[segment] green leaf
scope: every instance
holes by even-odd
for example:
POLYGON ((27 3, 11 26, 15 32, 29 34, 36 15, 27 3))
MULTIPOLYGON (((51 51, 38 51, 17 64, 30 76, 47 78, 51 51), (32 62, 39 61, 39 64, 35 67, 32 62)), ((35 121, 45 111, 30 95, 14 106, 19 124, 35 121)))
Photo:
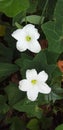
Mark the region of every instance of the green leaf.
POLYGON ((50 19, 53 19, 54 11, 57 1, 58 0, 52 0, 52 9, 51 6, 51 1, 49 0, 47 8, 47 11, 45 12, 46 16, 50 19))
POLYGON ((3 12, 10 17, 13 17, 19 13, 27 9, 28 9, 29 5, 29 0, 23 0, 25 1, 21 0, 13 0, 7 1, 9 0, 2 0, 4 1, 0 1, 0 11, 3 12))
POLYGON ((46 130, 50 129, 50 126, 51 128, 53 118, 51 117, 46 117, 44 114, 41 120, 41 123, 42 129, 46 130), (46 125, 45 126, 45 124, 46 124, 46 125))
POLYGON ((44 5, 45 7, 46 0, 39 0, 38 2, 38 6, 39 10, 43 11, 44 5))
POLYGON ((29 0, 30 4, 28 9, 27 12, 31 14, 35 12, 36 12, 38 3, 38 0, 34 0, 33 2, 33 0, 29 0))
POLYGON ((7 63, 0 63, 0 78, 9 76, 11 74, 17 71, 18 71, 18 67, 16 65, 7 63))
POLYGON ((39 93, 37 100, 39 106, 42 105, 50 103, 49 102, 48 98, 49 96, 49 94, 45 94, 39 93))
POLYGON ((6 103, 6 99, 5 96, 1 95, 0 96, 0 112, 1 114, 5 114, 7 111, 8 113, 9 107, 6 103))
POLYGON ((22 91, 20 91, 17 85, 13 83, 10 83, 5 89, 5 91, 8 97, 9 104, 12 105, 16 104, 18 102, 25 96, 23 92, 22 94, 22 91))
POLYGON ((39 123, 37 119, 32 119, 28 122, 27 127, 28 129, 33 130, 39 130, 39 123))
MULTIPOLYGON (((39 23, 41 16, 37 15, 31 15, 26 17, 26 21, 34 24, 39 24, 39 23)), ((23 18, 21 22, 24 22, 25 21, 25 17, 24 20, 23 18)))
MULTIPOLYGON (((20 59, 16 61, 16 63, 20 68, 21 74, 23 79, 24 77, 25 79, 26 74, 26 70, 29 69, 36 69, 38 73, 39 72, 43 70, 47 73, 48 73, 49 77, 50 80, 51 76, 51 75, 54 70, 55 70, 56 66, 57 65, 51 64, 48 65, 47 62, 47 60, 45 51, 41 51, 41 52, 37 54, 34 58, 30 60, 29 58, 27 59, 23 58, 25 59, 23 60, 20 59)), ((50 58, 51 58, 51 57, 50 56, 50 58)))
POLYGON ((61 96, 53 92, 52 91, 49 95, 49 100, 52 101, 53 101, 53 104, 56 100, 60 100, 63 99, 63 96, 61 96))
POLYGON ((63 124, 61 124, 57 126, 55 130, 63 130, 63 124))
POLYGON ((17 22, 20 26, 21 28, 21 21, 24 17, 25 19, 25 11, 24 11, 22 12, 21 12, 15 16, 13 18, 12 25, 15 26, 17 22))
POLYGON ((43 69, 41 68, 44 67, 44 64, 47 64, 45 53, 42 51, 41 52, 37 54, 33 60, 31 60, 27 59, 29 60, 25 59, 24 60, 21 67, 21 72, 23 77, 25 77, 25 74, 27 69, 31 69, 35 68, 38 72, 43 69))
POLYGON ((0 113, 2 114, 3 113, 4 114, 8 112, 9 111, 9 107, 6 103, 4 104, 0 104, 0 113))
POLYGON ((0 95, 0 104, 7 102, 6 101, 6 97, 2 95, 0 95))
POLYGON ((24 53, 21 53, 21 58, 19 58, 14 62, 21 68, 23 65, 23 63, 25 59, 28 60, 32 60, 34 58, 28 54, 28 55, 24 53))
POLYGON ((62 73, 58 67, 56 65, 56 67, 53 72, 52 74, 53 80, 55 78, 56 81, 56 78, 59 78, 57 77, 62 76, 62 73))
POLYGON ((0 43, 0 62, 11 62, 13 57, 13 52, 11 48, 5 46, 4 44, 0 43))
POLYGON ((13 104, 13 108, 21 112, 25 112, 29 115, 27 116, 34 117, 36 116, 37 118, 41 118, 42 114, 42 112, 40 108, 38 107, 37 102, 32 102, 26 99, 24 99, 22 100, 14 105, 13 104))
POLYGON ((11 124, 12 123, 10 127, 10 130, 27 130, 25 128, 25 124, 22 120, 17 117, 13 117, 11 120, 11 124))
POLYGON ((47 61, 48 64, 56 64, 57 62, 57 60, 59 56, 59 54, 51 51, 46 50, 45 53, 46 53, 47 61))
POLYGON ((61 84, 62 74, 59 69, 60 68, 56 67, 53 72, 52 75, 51 85, 52 91, 49 95, 50 100, 53 100, 54 103, 57 99, 58 100, 63 99, 63 95, 62 97, 63 93, 63 91, 61 87, 61 84))
POLYGON ((62 0, 58 0, 56 6, 54 13, 54 17, 57 21, 58 20, 63 23, 63 1, 62 0))
POLYGON ((41 65, 47 64, 47 59, 46 58, 45 51, 42 51, 40 52, 35 56, 34 61, 39 63, 40 64, 41 62, 41 65))
POLYGON ((60 95, 61 97, 63 94, 63 88, 61 88, 61 84, 62 76, 58 76, 58 75, 54 77, 52 81, 52 89, 54 93, 55 91, 55 93, 60 95))
POLYGON ((55 52, 60 54, 61 53, 63 52, 63 28, 61 24, 60 25, 59 22, 54 22, 50 21, 42 25, 42 28, 48 41, 48 50, 51 51, 55 52), (58 27, 58 23, 59 25, 58 27))

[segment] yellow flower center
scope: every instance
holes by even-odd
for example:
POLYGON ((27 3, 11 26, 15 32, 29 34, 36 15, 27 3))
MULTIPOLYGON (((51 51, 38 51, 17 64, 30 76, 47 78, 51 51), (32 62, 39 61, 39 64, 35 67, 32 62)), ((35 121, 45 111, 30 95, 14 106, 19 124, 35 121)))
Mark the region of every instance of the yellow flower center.
POLYGON ((27 42, 31 41, 31 37, 30 36, 26 36, 26 40, 27 42))
POLYGON ((35 80, 31 80, 31 82, 34 86, 37 82, 37 80, 33 79, 35 80))

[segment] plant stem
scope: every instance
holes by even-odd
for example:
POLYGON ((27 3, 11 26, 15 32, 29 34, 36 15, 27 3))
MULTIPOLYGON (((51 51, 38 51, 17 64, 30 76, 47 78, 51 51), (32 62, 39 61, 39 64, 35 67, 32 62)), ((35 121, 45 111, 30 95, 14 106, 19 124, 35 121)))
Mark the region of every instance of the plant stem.
POLYGON ((41 17, 39 23, 40 24, 42 24, 44 20, 44 13, 46 9, 48 2, 48 0, 46 0, 46 2, 42 12, 41 17))

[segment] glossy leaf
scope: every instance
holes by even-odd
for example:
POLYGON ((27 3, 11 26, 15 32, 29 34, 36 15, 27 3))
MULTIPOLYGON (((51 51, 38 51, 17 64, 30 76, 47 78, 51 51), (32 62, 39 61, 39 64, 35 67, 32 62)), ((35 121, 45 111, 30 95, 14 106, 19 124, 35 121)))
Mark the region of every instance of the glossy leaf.
POLYGON ((33 130, 40 130, 39 127, 39 123, 37 119, 32 119, 28 122, 27 127, 28 129, 33 130))
POLYGON ((42 25, 42 28, 45 34, 48 41, 48 50, 61 54, 59 53, 63 52, 63 42, 62 38, 63 32, 62 25, 58 23, 57 21, 57 23, 55 22, 50 21, 42 25), (59 26, 57 25, 59 24, 59 26))
POLYGON ((2 0, 4 1, 0 1, 0 11, 3 12, 10 17, 13 17, 19 13, 25 10, 29 7, 29 1, 27 0, 22 1, 24 0, 13 0, 7 1, 9 0, 2 0))
POLYGON ((7 63, 0 63, 0 78, 9 76, 11 74, 17 71, 18 71, 18 67, 16 65, 7 63))

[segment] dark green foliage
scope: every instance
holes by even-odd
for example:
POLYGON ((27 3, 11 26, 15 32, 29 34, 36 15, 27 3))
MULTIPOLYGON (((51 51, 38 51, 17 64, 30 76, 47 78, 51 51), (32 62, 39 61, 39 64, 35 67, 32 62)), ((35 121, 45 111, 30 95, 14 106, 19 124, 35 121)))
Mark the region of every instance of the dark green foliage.
MULTIPOLYGON (((58 112, 60 112, 62 116, 63 112, 63 105, 59 106, 59 102, 63 100, 63 84, 61 87, 61 83, 63 83, 63 71, 61 71, 60 70, 57 63, 59 59, 63 61, 63 0, 11 0, 0 0, 0 19, 1 17, 0 24, 0 35, 1 40, 0 45, 0 125, 0 129, 4 130, 27 130, 25 129, 34 130, 63 130, 63 126, 62 122, 63 122, 63 116, 61 120, 61 121, 56 124, 55 124, 54 120, 55 116, 57 116, 58 112), (43 39, 46 43, 46 39, 47 41, 48 47, 42 48, 42 50, 37 54, 32 53, 28 51, 20 53, 16 48, 16 44, 17 40, 13 39, 11 35, 13 31, 19 28, 23 28, 27 23, 34 24, 40 34, 40 36, 39 43, 41 39, 41 44, 43 44, 43 39), (33 102, 27 99, 27 95, 26 92, 20 91, 18 85, 19 87, 19 81, 26 78, 26 70, 28 69, 36 69, 38 73, 43 70, 48 74, 48 78, 47 83, 51 88, 51 93, 49 94, 38 94, 38 98, 33 102), (5 32, 1 35, 3 28, 1 29, 2 25, 3 27, 5 24, 5 32), (56 106, 55 104, 57 100, 58 104, 56 106)), ((63 70, 63 65, 62 67, 61 65, 62 69, 63 70)))

